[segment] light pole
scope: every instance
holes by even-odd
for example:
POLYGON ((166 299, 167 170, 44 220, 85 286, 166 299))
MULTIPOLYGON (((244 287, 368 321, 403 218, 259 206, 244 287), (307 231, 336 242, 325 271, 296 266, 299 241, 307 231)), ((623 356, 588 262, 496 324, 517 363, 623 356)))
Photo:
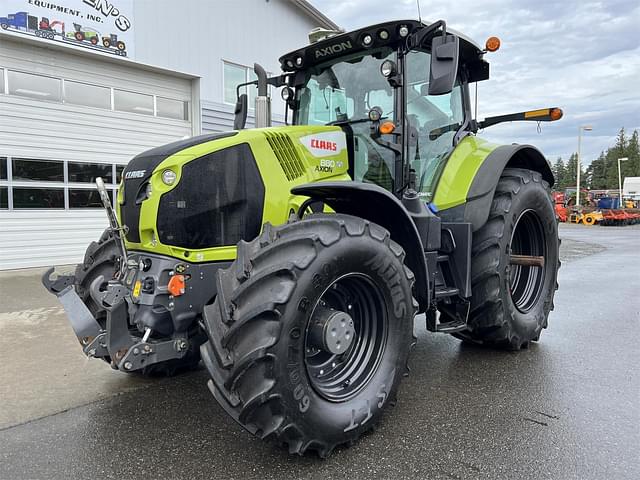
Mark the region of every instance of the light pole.
POLYGON ((624 208, 623 195, 622 188, 621 169, 620 162, 625 161, 629 160, 628 159, 627 157, 621 157, 623 158, 618 158, 618 163, 619 183, 619 208, 624 208))
POLYGON ((587 125, 579 126, 578 144, 577 161, 577 178, 576 201, 576 207, 580 206, 580 182, 581 160, 581 141, 582 131, 591 131, 593 126, 587 125))

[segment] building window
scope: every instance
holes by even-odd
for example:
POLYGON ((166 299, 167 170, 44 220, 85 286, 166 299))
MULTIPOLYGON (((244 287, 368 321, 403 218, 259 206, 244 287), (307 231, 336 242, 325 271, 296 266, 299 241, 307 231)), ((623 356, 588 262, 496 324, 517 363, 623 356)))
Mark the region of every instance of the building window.
POLYGON ((61 101, 61 80, 56 78, 49 77, 13 71, 8 71, 9 94, 41 100, 57 101, 61 101))
POLYGON ((0 186, 0 209, 8 209, 8 187, 2 186, 0 186))
MULTIPOLYGON (((158 96, 150 93, 146 94, 115 89, 110 87, 16 71, 7 71, 8 93, 15 95, 34 99, 54 101, 89 107, 182 120, 189 120, 189 102, 185 101, 158 96)), ((5 69, 0 67, 0 93, 5 93, 5 69)))
POLYGON ((89 163, 54 160, 0 157, 0 209, 58 209, 103 208, 94 181, 99 176, 104 179, 109 195, 113 203, 117 187, 113 180, 115 174, 120 179, 125 165, 89 163))
POLYGON ((188 107, 188 102, 176 100, 160 97, 156 97, 156 106, 157 116, 181 120, 188 120, 189 116, 188 107))
POLYGON ((64 163, 61 161, 14 158, 12 161, 12 178, 14 181, 18 180, 35 181, 64 182, 64 163))
MULTIPOLYGON (((223 97, 225 103, 235 104, 237 100, 237 85, 257 80, 257 78, 252 68, 227 62, 223 62, 223 97)), ((245 86, 240 89, 240 94, 244 93, 248 94, 248 107, 253 110, 255 103, 255 99, 257 95, 257 87, 253 85, 245 86)), ((271 76, 268 72, 266 76, 271 76)))
MULTIPOLYGON (((236 90, 238 85, 246 82, 247 69, 248 68, 224 62, 224 100, 226 103, 235 104, 237 100, 236 90)), ((240 93, 246 93, 246 87, 240 90, 240 93)))
POLYGON ((68 182, 75 183, 94 183, 97 177, 102 177, 105 183, 113 183, 112 164, 100 164, 84 163, 68 162, 68 182))
POLYGON ((122 165, 116 165, 116 183, 118 184, 121 182, 122 178, 122 173, 124 169, 124 166, 122 165))
POLYGON ((154 115, 154 100, 152 95, 148 95, 115 89, 114 92, 114 109, 118 111, 136 113, 148 115, 154 115))
MULTIPOLYGON (((69 189, 69 209, 86 208, 101 208, 103 207, 98 190, 96 189, 73 189, 69 189)), ((108 190, 109 195, 113 204, 113 190, 108 190)))
POLYGON ((103 87, 77 82, 65 80, 64 85, 64 102, 72 104, 92 107, 106 109, 111 109, 111 89, 107 87, 103 87))
POLYGON ((65 209, 64 192, 64 188, 35 187, 13 187, 13 209, 65 209))

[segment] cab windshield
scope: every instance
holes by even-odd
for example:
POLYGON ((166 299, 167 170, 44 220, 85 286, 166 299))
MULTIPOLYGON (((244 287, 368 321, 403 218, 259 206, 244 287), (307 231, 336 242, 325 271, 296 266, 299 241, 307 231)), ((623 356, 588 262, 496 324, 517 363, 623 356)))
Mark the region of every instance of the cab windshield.
POLYGON ((352 131, 354 140, 354 161, 353 170, 354 180, 377 184, 389 190, 394 190, 394 155, 392 151, 377 144, 371 137, 368 113, 375 106, 380 107, 384 118, 395 122, 395 114, 394 110, 395 94, 394 90, 380 72, 380 65, 387 59, 396 60, 396 52, 388 48, 376 51, 370 51, 365 55, 361 55, 340 58, 337 62, 322 65, 308 72, 304 85, 297 90, 298 109, 295 119, 295 124, 308 125, 327 125, 335 122, 352 131))
MULTIPOLYGON (((357 55, 343 57, 308 71, 303 85, 297 89, 298 110, 295 114, 295 124, 322 125, 337 124, 353 135, 354 146, 353 175, 354 180, 376 184, 391 191, 396 191, 395 158, 393 151, 376 143, 371 135, 368 113, 373 107, 379 107, 383 113, 383 119, 390 120, 397 124, 395 108, 396 91, 380 72, 381 63, 388 59, 398 62, 396 52, 388 48, 357 55)), ((437 96, 428 95, 430 55, 427 51, 415 50, 407 54, 404 76, 406 92, 406 102, 404 106, 408 138, 404 159, 405 167, 414 170, 416 175, 416 188, 421 196, 427 201, 431 200, 437 179, 453 147, 455 134, 464 124, 465 117, 462 87, 458 82, 450 93, 437 96)), ((388 141, 394 141, 390 135, 381 139, 388 141)))

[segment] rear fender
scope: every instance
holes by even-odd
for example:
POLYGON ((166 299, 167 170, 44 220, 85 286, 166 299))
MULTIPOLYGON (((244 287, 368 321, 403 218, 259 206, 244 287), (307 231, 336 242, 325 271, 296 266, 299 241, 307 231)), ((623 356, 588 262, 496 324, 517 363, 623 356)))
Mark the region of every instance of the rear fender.
POLYGON ((422 244, 417 229, 410 216, 400 201, 388 191, 376 185, 358 182, 320 182, 295 186, 291 191, 295 195, 303 195, 323 202, 336 212, 356 216, 373 222, 383 227, 389 231, 392 239, 402 247, 406 254, 405 262, 415 275, 415 295, 419 305, 419 312, 425 312, 429 305, 429 297, 427 268, 422 244))
POLYGON ((452 222, 467 222, 472 224, 472 230, 477 232, 487 221, 495 191, 502 172, 507 168, 523 168, 539 172, 544 180, 551 186, 554 184, 554 176, 545 157, 537 148, 530 145, 513 144, 496 147, 484 160, 477 171, 468 189, 465 203, 445 210, 441 210, 440 215, 443 221, 452 222))

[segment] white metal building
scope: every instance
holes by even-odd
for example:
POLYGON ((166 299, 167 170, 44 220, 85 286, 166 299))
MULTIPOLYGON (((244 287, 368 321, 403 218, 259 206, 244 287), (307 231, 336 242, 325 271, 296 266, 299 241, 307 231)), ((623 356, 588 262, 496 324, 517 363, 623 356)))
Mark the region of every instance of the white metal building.
MULTIPOLYGON (((100 44, 111 32, 96 33, 95 42, 90 42, 91 28, 73 26, 86 37, 82 41, 67 34, 61 20, 62 30, 49 29, 54 39, 43 39, 36 22, 52 21, 64 13, 33 11, 33 1, 11 0, 16 6, 12 12, 0 11, 0 186, 0 270, 79 262, 88 243, 98 237, 107 224, 93 184, 97 176, 103 177, 115 192, 123 166, 136 154, 153 147, 202 132, 231 129, 236 84, 252 79, 251 65, 257 60, 271 73, 278 73, 278 56, 307 42, 307 34, 314 26, 337 27, 304 0, 230 0, 177 2, 168 0, 144 1, 120 0, 132 26, 126 34, 128 56, 100 44), (20 25, 19 2, 24 2, 24 23, 20 25)), ((275 121, 281 110, 274 100, 275 121)), ((83 4, 82 0, 66 0, 66 4, 83 4)))

